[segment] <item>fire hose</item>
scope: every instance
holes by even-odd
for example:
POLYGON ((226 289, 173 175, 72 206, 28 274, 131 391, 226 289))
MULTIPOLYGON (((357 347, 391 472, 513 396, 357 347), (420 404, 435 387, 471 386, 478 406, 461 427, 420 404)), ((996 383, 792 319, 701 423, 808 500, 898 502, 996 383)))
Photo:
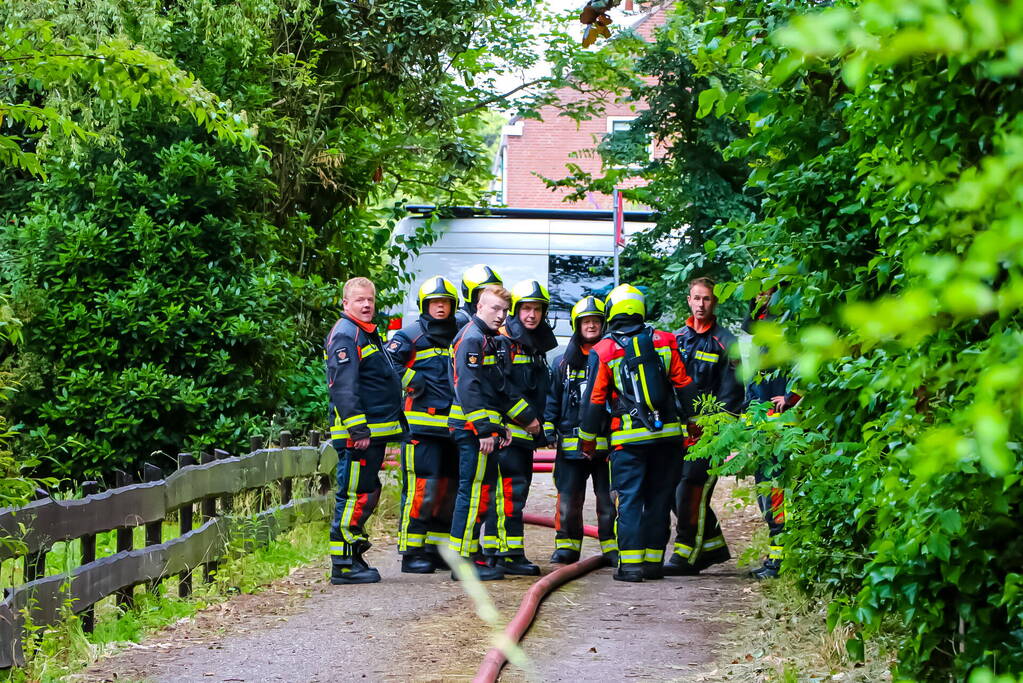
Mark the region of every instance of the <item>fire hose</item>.
MULTIPOLYGON (((553 571, 533 584, 524 597, 518 610, 505 629, 505 635, 509 642, 517 644, 534 621, 540 604, 544 598, 560 586, 606 565, 606 559, 601 555, 596 555, 553 571)), ((506 654, 500 648, 492 648, 487 654, 473 679, 474 683, 494 683, 507 660, 506 654)), ((523 519, 524 523, 555 528, 554 518, 525 513, 523 519)), ((584 525, 584 535, 597 539, 597 527, 590 525, 584 525)), ((534 465, 534 471, 538 471, 538 465, 534 465)))

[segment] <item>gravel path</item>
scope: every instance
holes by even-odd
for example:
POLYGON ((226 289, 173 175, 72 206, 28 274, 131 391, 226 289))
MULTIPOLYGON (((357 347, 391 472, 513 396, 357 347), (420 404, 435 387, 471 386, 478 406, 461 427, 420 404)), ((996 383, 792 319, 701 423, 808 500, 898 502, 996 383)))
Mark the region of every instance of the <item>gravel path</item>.
MULTIPOLYGON (((381 583, 361 586, 329 586, 325 566, 303 568, 257 595, 239 596, 159 633, 140 645, 106 659, 74 678, 79 681, 239 682, 262 681, 450 681, 470 680, 489 646, 489 628, 475 613, 470 601, 446 572, 429 575, 401 574, 392 543, 380 543, 370 553, 370 561, 382 571, 381 583)), ((688 680, 712 661, 719 636, 742 609, 747 583, 737 575, 733 561, 702 576, 631 585, 612 581, 610 569, 600 570, 555 592, 542 607, 539 619, 527 635, 523 647, 530 661, 529 672, 507 667, 501 680, 688 680)), ((505 624, 533 579, 516 578, 485 584, 505 624)), ((532 559, 549 572, 546 562, 553 549, 553 530, 529 527, 526 542, 532 559)), ((549 514, 555 507, 550 474, 536 475, 529 510, 549 514)), ((725 513, 726 536, 739 547, 756 522, 749 511, 725 513)), ((587 541, 584 552, 594 551, 595 542, 587 541)))

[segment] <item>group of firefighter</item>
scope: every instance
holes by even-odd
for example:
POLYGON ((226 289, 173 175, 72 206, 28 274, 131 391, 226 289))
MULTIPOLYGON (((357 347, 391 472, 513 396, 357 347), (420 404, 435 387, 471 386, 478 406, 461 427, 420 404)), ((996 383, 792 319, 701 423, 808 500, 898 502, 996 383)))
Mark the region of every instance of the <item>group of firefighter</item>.
MULTIPOLYGON (((537 280, 523 280, 507 291, 499 275, 488 265, 476 265, 461 274, 461 300, 454 284, 440 275, 429 278, 418 291, 419 318, 385 340, 372 322, 376 312, 374 283, 363 277, 345 282, 342 315, 327 336, 325 347, 332 442, 338 453, 336 507, 331 530, 332 584, 377 583, 381 574, 364 559, 370 545, 365 526, 381 495, 380 471, 388 444, 400 443, 401 494, 398 542, 402 573, 430 573, 449 568, 439 549, 443 544, 465 559, 481 581, 501 579, 508 575, 538 576, 542 570, 525 555, 523 514, 531 484, 535 449, 556 448, 554 479, 558 494, 553 565, 577 562, 582 549, 584 500, 588 481, 595 495, 599 545, 617 580, 633 582, 696 574, 731 557, 711 503, 716 480, 706 459, 684 460, 685 451, 702 435, 692 419, 700 396, 711 394, 722 409, 739 415, 751 401, 769 401, 772 413, 787 410, 798 401, 785 378, 776 375, 743 388, 728 352, 736 337, 716 321, 713 282, 703 277, 690 282, 687 300, 693 316, 674 335, 648 325, 644 293, 627 283, 616 287, 604 299, 586 295, 573 306, 570 319, 572 334, 564 353, 548 364, 548 353, 559 345, 547 317, 551 301, 547 288, 537 280), (674 543, 665 562, 673 512, 676 520, 674 543)), ((760 579, 777 577, 782 555, 783 508, 779 490, 758 497, 771 533, 770 553, 753 575, 760 579)), ((767 317, 769 291, 755 302, 750 318, 767 317)))

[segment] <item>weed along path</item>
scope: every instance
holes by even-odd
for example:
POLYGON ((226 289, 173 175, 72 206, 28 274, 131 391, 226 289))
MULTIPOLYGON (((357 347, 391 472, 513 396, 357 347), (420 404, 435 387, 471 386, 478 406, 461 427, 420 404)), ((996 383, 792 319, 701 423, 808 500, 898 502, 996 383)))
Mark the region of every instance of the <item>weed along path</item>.
MULTIPOLYGON (((384 578, 380 583, 360 586, 331 586, 325 581, 326 565, 301 568, 256 595, 240 596, 213 607, 99 663, 74 678, 78 681, 146 680, 172 683, 188 681, 451 681, 471 679, 490 646, 490 628, 477 616, 473 604, 446 572, 429 575, 401 574, 393 543, 381 542, 369 554, 384 578)), ((556 591, 547 599, 522 645, 529 662, 528 671, 508 665, 500 678, 505 681, 614 680, 686 680, 711 665, 722 634, 743 611, 750 584, 739 576, 733 561, 702 576, 636 584, 613 582, 610 569, 601 569, 556 591)), ((515 612, 532 578, 513 578, 485 585, 505 624, 515 612)), ((553 530, 528 526, 526 543, 532 558, 548 572, 553 543, 553 530)), ((724 514, 725 532, 737 547, 744 547, 757 519, 748 509, 724 514)), ((529 511, 548 515, 555 507, 550 474, 537 474, 529 511)), ((723 501, 728 489, 722 485, 716 499, 723 501)), ((595 549, 595 541, 586 540, 583 551, 595 549)))

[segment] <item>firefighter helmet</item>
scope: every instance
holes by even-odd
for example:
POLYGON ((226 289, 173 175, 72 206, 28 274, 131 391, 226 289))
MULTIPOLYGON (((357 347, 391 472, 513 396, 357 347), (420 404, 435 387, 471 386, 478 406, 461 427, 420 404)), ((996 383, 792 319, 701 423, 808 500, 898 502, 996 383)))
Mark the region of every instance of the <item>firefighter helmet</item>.
POLYGON ((445 278, 441 276, 432 276, 420 288, 418 294, 418 304, 420 312, 425 314, 427 308, 426 303, 429 299, 444 298, 452 300, 452 309, 456 308, 458 301, 458 295, 455 285, 445 278))
POLYGON ((603 301, 596 297, 592 296, 586 296, 579 300, 573 307, 571 311, 570 321, 572 330, 577 331, 577 323, 581 318, 591 316, 598 316, 603 320, 605 317, 605 306, 603 301))
POLYGON ((514 315, 517 311, 520 304, 524 302, 531 301, 540 302, 545 313, 550 303, 550 295, 546 287, 536 280, 523 280, 516 284, 511 291, 512 297, 511 313, 514 315))
POLYGON ((489 266, 482 264, 477 264, 464 271, 462 275, 462 282, 461 286, 463 299, 468 303, 472 303, 478 291, 488 285, 503 285, 502 279, 498 273, 489 266))
POLYGON ((622 284, 612 290, 607 297, 605 305, 606 309, 606 318, 609 323, 617 317, 637 314, 645 318, 646 313, 645 298, 640 290, 628 284, 622 284))

